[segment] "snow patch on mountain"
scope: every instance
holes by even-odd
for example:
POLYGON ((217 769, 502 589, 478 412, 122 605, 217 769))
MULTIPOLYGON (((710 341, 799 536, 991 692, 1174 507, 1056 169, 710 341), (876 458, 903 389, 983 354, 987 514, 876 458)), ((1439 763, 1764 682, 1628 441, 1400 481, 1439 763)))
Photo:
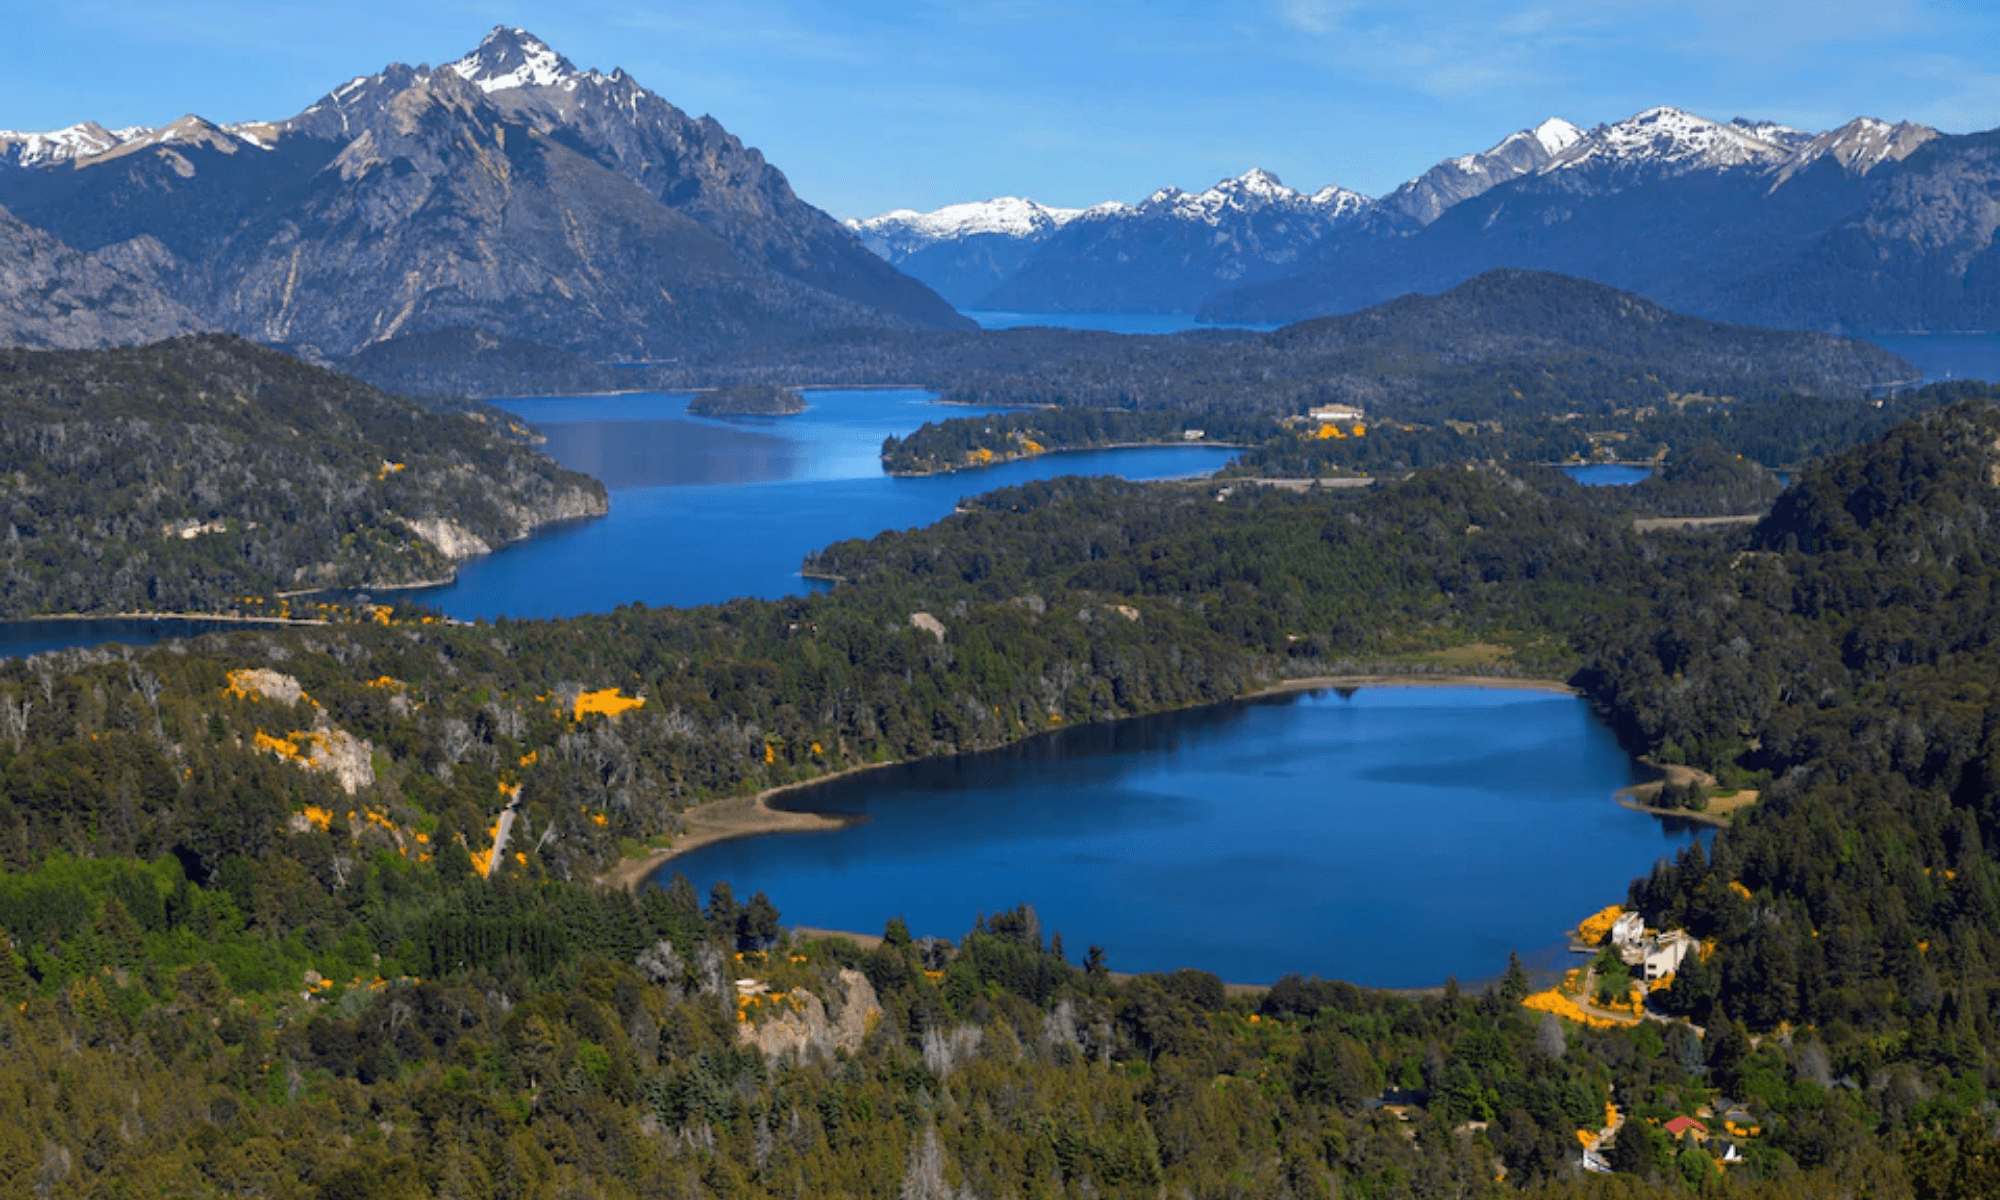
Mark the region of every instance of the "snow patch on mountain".
POLYGON ((0 160, 22 167, 36 167, 71 161, 101 153, 120 144, 122 137, 95 122, 85 122, 50 132, 0 131, 0 160))
POLYGON ((1939 130, 1909 122, 1891 123, 1873 118, 1863 117, 1809 139, 1779 171, 1773 186, 1780 186, 1818 161, 1830 158, 1851 176, 1865 176, 1885 163, 1901 161, 1927 142, 1939 136, 1939 130))
POLYGON ((566 86, 573 89, 578 71, 567 59, 524 29, 496 26, 472 53, 446 67, 487 93, 516 88, 566 86))
POLYGON ((1530 134, 1550 156, 1559 154, 1584 137, 1584 131, 1579 127, 1561 118, 1551 117, 1535 127, 1530 134))
POLYGON ((0 131, 0 166, 43 168, 72 164, 82 165, 153 146, 180 144, 206 144, 231 151, 239 144, 267 150, 275 140, 274 126, 253 122, 220 128, 190 113, 162 127, 133 126, 110 131, 95 122, 85 122, 52 132, 0 131))
POLYGON ((1275 174, 1257 167, 1236 178, 1225 179, 1201 193, 1188 193, 1173 187, 1161 188, 1136 207, 1104 206, 1092 211, 1095 219, 1115 219, 1126 216, 1151 217, 1160 216, 1217 226, 1232 214, 1252 214, 1275 208, 1323 218, 1339 219, 1356 215, 1370 204, 1367 198, 1341 187, 1329 186, 1309 195, 1285 186, 1275 174))
POLYGON ((1721 124, 1669 106, 1657 106, 1614 124, 1597 126, 1558 156, 1544 171, 1573 171, 1585 168, 1653 169, 1666 178, 1703 170, 1722 170, 1753 166, 1776 167, 1790 156, 1784 145, 1755 136, 1744 127, 1721 124))
POLYGON ((892 251, 907 254, 930 244, 984 234, 1030 239, 1046 235, 1082 215, 1086 210, 1049 207, 1021 197, 1000 197, 991 200, 950 205, 927 213, 901 209, 864 219, 849 219, 844 223, 879 255, 892 258, 892 251))

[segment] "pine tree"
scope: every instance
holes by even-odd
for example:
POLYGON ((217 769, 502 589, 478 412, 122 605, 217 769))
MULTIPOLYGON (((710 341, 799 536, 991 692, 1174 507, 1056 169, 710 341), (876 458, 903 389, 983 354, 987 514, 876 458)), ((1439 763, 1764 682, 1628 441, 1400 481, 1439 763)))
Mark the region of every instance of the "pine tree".
POLYGON ((0 933, 0 1000, 17 1001, 25 997, 30 987, 30 982, 22 963, 14 952, 11 939, 5 933, 0 933))

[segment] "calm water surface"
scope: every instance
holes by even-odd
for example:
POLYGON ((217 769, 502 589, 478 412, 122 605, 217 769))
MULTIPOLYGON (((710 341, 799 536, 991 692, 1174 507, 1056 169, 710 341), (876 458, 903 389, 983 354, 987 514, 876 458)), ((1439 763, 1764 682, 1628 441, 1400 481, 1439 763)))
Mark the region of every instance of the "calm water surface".
POLYGON ((1581 484, 1588 486, 1627 486, 1641 482, 1653 474, 1653 468, 1620 464, 1563 465, 1560 469, 1581 484))
POLYGON ((1292 970, 1383 986, 1415 986, 1497 975, 1513 948, 1544 963, 1560 954, 1561 931, 1604 904, 1622 901, 1628 881, 1695 835, 1614 805, 1611 793, 1633 780, 1631 760, 1580 699, 1557 693, 1456 688, 1372 688, 1204 709, 1072 730, 1004 750, 866 772, 792 794, 788 808, 867 815, 868 822, 835 833, 770 836, 714 845, 669 864, 705 891, 726 878, 741 898, 764 889, 790 922, 873 933, 901 914, 918 935, 961 936, 979 915, 1032 901, 1046 930, 1063 932, 1072 959, 1093 943, 1107 947, 1113 969, 1136 971, 1198 966, 1239 982, 1268 982, 1292 970))
POLYGON ((67 618, 33 621, 0 621, 0 658, 25 657, 53 650, 114 642, 133 647, 150 645, 166 639, 192 637, 215 632, 241 631, 247 628, 280 628, 275 624, 164 617, 160 618, 67 618))
POLYGON ((545 451, 565 465, 598 476, 611 490, 610 516, 557 531, 463 565, 456 583, 416 595, 454 617, 553 617, 605 611, 636 600, 651 605, 694 605, 747 596, 769 598, 806 592, 812 586, 797 573, 804 555, 837 540, 926 525, 948 515, 963 497, 1005 486, 1067 474, 1114 474, 1138 480, 1209 474, 1235 453, 1218 447, 1170 447, 1057 454, 954 475, 901 479, 883 474, 879 458, 882 440, 933 421, 986 411, 934 404, 928 391, 886 390, 811 390, 807 413, 781 418, 706 419, 686 415, 687 396, 666 394, 501 401, 548 435, 545 451))
POLYGON ((1965 379, 2000 382, 2000 333, 1964 333, 1960 334, 1894 334, 1874 335, 1864 339, 1912 361, 1925 372, 1925 382, 1965 379))

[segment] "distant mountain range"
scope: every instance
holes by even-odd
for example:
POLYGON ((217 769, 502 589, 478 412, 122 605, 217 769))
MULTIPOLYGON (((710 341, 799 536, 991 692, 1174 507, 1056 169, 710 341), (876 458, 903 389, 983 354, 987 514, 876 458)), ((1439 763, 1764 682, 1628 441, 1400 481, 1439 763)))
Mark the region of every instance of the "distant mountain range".
POLYGON ((867 251, 839 222, 795 196, 783 174, 709 117, 693 119, 622 72, 581 71, 525 30, 498 28, 467 57, 438 68, 395 65, 344 84, 290 120, 218 126, 191 115, 159 128, 109 130, 91 123, 48 134, 0 134, 0 337, 25 346, 84 346, 143 340, 198 328, 221 329, 330 362, 412 335, 521 339, 594 360, 663 358, 709 347, 844 328, 945 329, 967 324, 939 296, 867 251))
POLYGON ((1375 201, 1335 187, 1307 196, 1256 170, 1193 197, 1168 188, 1141 203, 1064 212, 1013 199, 919 214, 902 211, 848 224, 870 247, 963 307, 1043 311, 1159 311, 1194 313, 1218 321, 1276 323, 1356 310, 1408 292, 1436 293, 1494 267, 1552 270, 1613 284, 1703 316, 1756 324, 1851 331, 2000 328, 2000 202, 2000 133, 1950 136, 1924 126, 1863 118, 1819 134, 1741 118, 1725 124, 1663 106, 1587 131, 1555 118, 1484 151, 1447 160, 1375 201), (1000 221, 1001 211, 1045 214, 1043 221, 1000 221))

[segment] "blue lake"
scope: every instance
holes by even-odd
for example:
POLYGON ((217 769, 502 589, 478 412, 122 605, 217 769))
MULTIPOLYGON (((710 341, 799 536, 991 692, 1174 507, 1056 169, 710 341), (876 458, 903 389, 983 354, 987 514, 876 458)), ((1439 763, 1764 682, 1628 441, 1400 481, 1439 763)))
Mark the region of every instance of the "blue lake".
POLYGON ((933 404, 931 393, 912 389, 810 390, 808 411, 792 417, 721 420, 687 416, 685 394, 502 400, 549 437, 545 450, 563 464, 604 479, 611 492, 610 516, 548 534, 464 565, 453 585, 416 593, 416 598, 456 617, 549 617, 607 611, 622 604, 693 605, 749 596, 767 598, 803 593, 813 587, 797 573, 805 554, 838 540, 929 524, 949 514, 962 498, 1004 486, 1067 474, 1116 474, 1135 480, 1211 474, 1235 453, 1218 447, 1166 447, 1055 454, 956 475, 896 479, 883 473, 879 457, 882 440, 933 421, 985 410, 933 404))
POLYGON ((1452 973, 1467 981, 1499 974, 1512 949, 1537 966, 1562 956, 1561 932, 1604 904, 1623 901, 1628 881, 1696 835, 1614 805, 1611 793, 1634 780, 1632 762, 1580 699, 1562 693, 1468 688, 1374 687, 1228 705, 1070 730, 1003 750, 868 771, 786 795, 786 808, 867 816, 868 821, 837 832, 768 836, 708 846, 666 865, 659 881, 683 871, 701 891, 727 878, 741 899, 762 888, 791 923, 875 933, 900 914, 918 935, 959 936, 981 915, 1030 901, 1076 960, 1092 942, 1106 947, 1114 970, 1208 969, 1234 982, 1267 982, 1293 971, 1381 986, 1435 986, 1452 973))
POLYGON ((194 637, 209 633, 279 627, 262 623, 164 617, 160 618, 70 618, 0 621, 0 658, 25 657, 57 649, 114 642, 129 646, 146 646, 171 638, 194 637))
POLYGON ((1559 469, 1584 486, 1627 486, 1641 482, 1653 475, 1653 468, 1623 464, 1585 464, 1581 465, 1566 465, 1559 469))
POLYGON ((1938 334, 1885 334, 1868 336, 1865 340, 1908 359, 1924 371, 1926 383, 1960 379, 2000 382, 2000 333, 1942 333, 1938 334))

